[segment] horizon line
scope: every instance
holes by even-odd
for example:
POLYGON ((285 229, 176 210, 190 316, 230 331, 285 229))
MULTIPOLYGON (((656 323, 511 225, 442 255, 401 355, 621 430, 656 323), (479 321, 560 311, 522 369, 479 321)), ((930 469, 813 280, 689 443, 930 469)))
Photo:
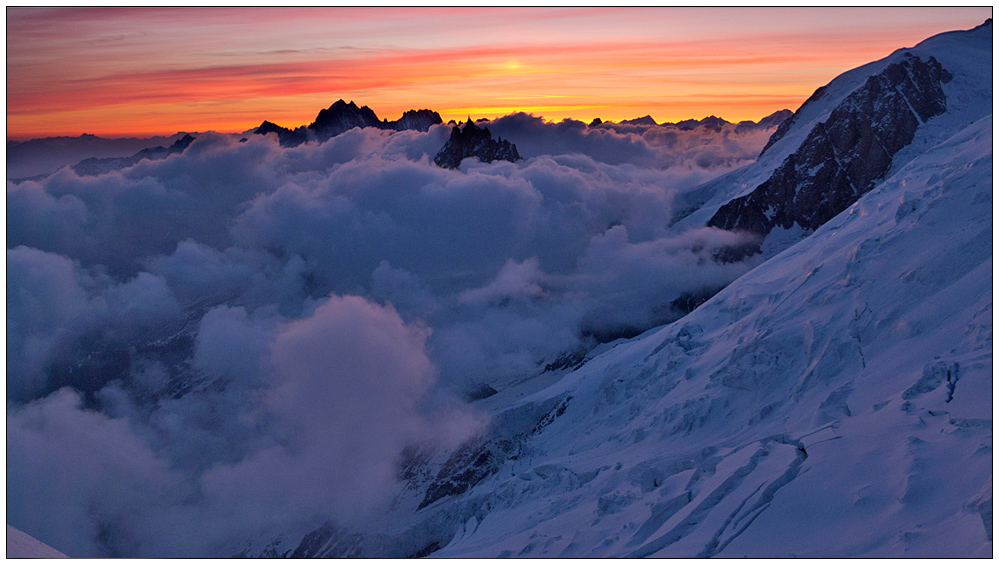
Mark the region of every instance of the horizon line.
MULTIPOLYGON (((171 132, 159 131, 144 131, 124 132, 111 134, 82 132, 76 133, 7 136, 7 142, 21 143, 34 140, 90 137, 113 140, 128 139, 148 139, 158 137, 172 137, 177 135, 214 133, 222 135, 235 135, 252 133, 264 120, 291 129, 308 125, 312 122, 289 126, 280 124, 264 117, 261 122, 248 128, 225 130, 210 128, 199 130, 182 129, 171 132)), ((687 118, 675 121, 659 121, 649 113, 625 119, 630 120, 651 117, 658 126, 670 125, 690 120, 699 121, 714 117, 732 124, 738 124, 744 121, 756 123, 780 111, 797 111, 786 107, 766 114, 754 120, 744 120, 733 121, 713 113, 697 118, 687 118)), ((448 112, 448 114, 464 113, 475 122, 483 119, 491 121, 522 113, 541 119, 546 123, 560 123, 566 121, 576 121, 589 125, 593 120, 580 119, 569 117, 558 119, 547 119, 530 111, 518 110, 493 117, 483 116, 477 118, 472 116, 473 112, 448 112)), ((443 125, 453 121, 458 124, 464 123, 465 119, 456 119, 452 117, 447 119, 436 110, 427 108, 441 116, 443 125)), ((604 123, 622 124, 624 120, 600 119, 604 123)), ((349 103, 354 103, 359 107, 371 107, 352 100, 339 99, 349 103)), ((379 119, 385 120, 376 113, 379 119)))

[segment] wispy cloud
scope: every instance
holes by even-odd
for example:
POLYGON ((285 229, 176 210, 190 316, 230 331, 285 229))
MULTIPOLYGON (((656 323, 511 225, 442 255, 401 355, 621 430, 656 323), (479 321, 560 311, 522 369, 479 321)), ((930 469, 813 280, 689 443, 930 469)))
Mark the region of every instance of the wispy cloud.
POLYGON ((189 122, 195 104, 210 101, 225 102, 198 129, 247 128, 266 117, 252 111, 270 106, 277 115, 305 123, 336 98, 355 98, 391 118, 414 106, 440 108, 507 108, 493 99, 543 94, 571 99, 548 111, 547 118, 598 117, 586 108, 601 108, 601 118, 631 118, 626 109, 643 102, 659 121, 686 118, 675 105, 710 96, 718 105, 714 113, 733 120, 758 118, 777 109, 772 100, 801 100, 845 68, 883 56, 899 45, 913 43, 933 32, 979 24, 989 10, 886 9, 865 11, 800 9, 537 9, 363 9, 182 9, 39 9, 8 9, 8 135, 19 137, 33 133, 153 131, 172 134, 174 121, 189 122), (769 98, 726 98, 721 95, 759 94, 767 87, 769 98))

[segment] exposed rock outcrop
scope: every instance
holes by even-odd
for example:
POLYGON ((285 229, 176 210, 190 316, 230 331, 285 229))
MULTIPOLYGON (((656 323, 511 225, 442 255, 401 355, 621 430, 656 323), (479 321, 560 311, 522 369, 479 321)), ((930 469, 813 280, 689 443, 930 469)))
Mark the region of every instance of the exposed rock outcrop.
POLYGON ((475 157, 483 162, 488 163, 498 160, 506 160, 510 162, 515 162, 521 159, 515 145, 501 139, 493 140, 488 127, 479 128, 469 119, 463 127, 454 127, 447 142, 434 158, 434 163, 441 167, 454 169, 458 168, 462 160, 469 157, 475 157))
MULTIPOLYGON (((907 53, 901 61, 888 66, 880 73, 871 77, 831 112, 828 119, 814 128, 795 152, 788 156, 767 180, 750 193, 724 204, 708 222, 708 226, 754 234, 761 240, 776 226, 789 229, 796 224, 804 229, 813 230, 844 210, 870 189, 891 167, 893 155, 911 142, 919 125, 946 110, 946 99, 941 84, 951 81, 951 75, 932 57, 924 61, 907 53)), ((797 113, 778 128, 764 152, 786 133, 795 121, 797 113)), ((755 244, 739 250, 727 260, 735 260, 760 251, 759 245, 755 244)), ((809 100, 813 101, 822 97, 824 91, 820 88, 809 100)))

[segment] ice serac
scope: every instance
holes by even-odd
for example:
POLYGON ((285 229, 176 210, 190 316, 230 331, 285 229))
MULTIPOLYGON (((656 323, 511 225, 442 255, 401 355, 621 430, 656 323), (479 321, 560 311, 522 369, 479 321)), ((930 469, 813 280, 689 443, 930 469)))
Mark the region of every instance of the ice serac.
MULTIPOLYGON (((722 206, 708 222, 709 226, 730 230, 748 232, 763 238, 776 226, 789 229, 796 224, 804 229, 814 230, 845 209, 873 187, 892 165, 892 157, 912 141, 919 125, 947 110, 947 99, 941 86, 951 80, 951 74, 932 56, 925 60, 907 53, 900 62, 891 64, 881 72, 869 78, 832 111, 827 120, 816 125, 796 151, 789 155, 770 177, 753 191, 722 206)), ((784 136, 789 128, 782 126, 773 135, 768 147, 784 136)), ((758 246, 741 252, 759 252, 758 246)), ((793 117, 784 124, 794 124, 793 117)), ((813 95, 811 102, 822 97, 813 95)))
POLYGON ((515 145, 502 139, 494 140, 487 127, 479 128, 469 119, 463 127, 454 127, 447 142, 434 158, 434 163, 445 168, 457 169, 464 158, 475 157, 485 163, 501 160, 515 162, 521 159, 515 145))

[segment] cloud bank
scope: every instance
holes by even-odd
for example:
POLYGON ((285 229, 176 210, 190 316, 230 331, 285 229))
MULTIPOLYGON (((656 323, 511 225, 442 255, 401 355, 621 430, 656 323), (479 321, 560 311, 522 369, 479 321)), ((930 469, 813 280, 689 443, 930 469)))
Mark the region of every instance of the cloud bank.
POLYGON ((485 164, 466 160, 458 171, 441 169, 430 162, 451 131, 440 125, 425 133, 354 129, 323 143, 282 149, 274 137, 256 136, 242 143, 228 136, 203 134, 182 154, 94 177, 80 177, 66 168, 43 180, 8 184, 8 521, 72 556, 233 555, 252 537, 306 528, 328 519, 361 528, 395 496, 401 453, 409 445, 455 445, 479 431, 485 417, 459 398, 481 383, 500 389, 512 379, 530 377, 561 355, 579 353, 604 340, 650 328, 679 315, 671 303, 686 294, 725 285, 751 266, 711 261, 712 251, 737 242, 730 233, 707 228, 678 233, 669 229, 675 195, 750 161, 766 141, 767 132, 679 131, 653 127, 589 128, 578 122, 547 123, 523 113, 489 123, 492 132, 517 144, 526 161, 485 164))

